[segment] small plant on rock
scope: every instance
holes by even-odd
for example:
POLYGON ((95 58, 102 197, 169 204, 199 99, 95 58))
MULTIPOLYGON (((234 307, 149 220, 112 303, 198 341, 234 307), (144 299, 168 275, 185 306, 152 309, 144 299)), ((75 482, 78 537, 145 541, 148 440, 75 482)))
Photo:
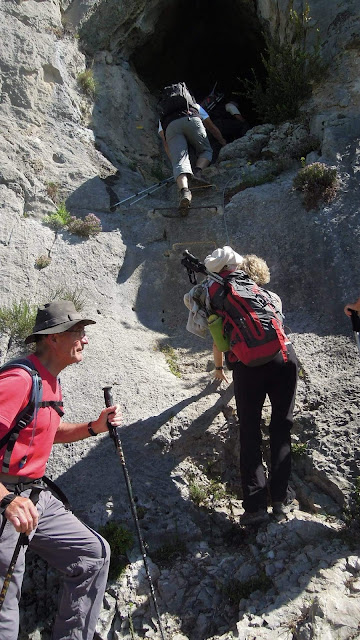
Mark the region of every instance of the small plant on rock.
POLYGON ((80 312, 84 309, 85 301, 82 289, 77 289, 79 288, 72 289, 61 286, 56 289, 49 294, 48 297, 50 301, 55 300, 70 300, 74 304, 76 311, 80 312))
POLYGON ((292 443, 291 446, 291 452, 293 457, 295 458, 299 458, 305 455, 307 448, 307 443, 302 443, 298 442, 300 443, 292 443))
POLYGON ((117 522, 115 521, 108 521, 104 526, 99 529, 99 533, 108 541, 111 549, 111 555, 109 575, 110 579, 115 579, 119 577, 129 563, 125 554, 133 547, 133 536, 131 532, 117 522))
POLYGON ((272 586, 272 582, 263 569, 255 576, 245 581, 241 581, 237 579, 231 579, 223 586, 222 591, 225 596, 232 604, 237 605, 242 598, 248 599, 253 592, 258 591, 267 592, 272 586))
POLYGON ((102 231, 102 226, 99 218, 91 213, 86 215, 84 219, 80 219, 72 215, 68 224, 68 230, 72 233, 76 234, 83 237, 87 237, 94 236, 98 234, 102 231))
POLYGON ((181 373, 177 361, 177 356, 176 352, 172 346, 166 344, 159 347, 160 352, 161 352, 165 355, 166 361, 172 374, 177 377, 181 377, 181 373))
POLYGON ((320 162, 315 162, 299 170, 293 181, 293 185, 295 189, 302 192, 304 197, 304 203, 307 210, 318 208, 321 203, 328 203, 335 198, 338 185, 337 172, 335 168, 331 168, 320 162))
POLYGON ((30 304, 25 300, 20 300, 19 303, 13 303, 12 306, 0 308, 0 332, 9 334, 10 338, 18 342, 22 342, 31 332, 35 323, 37 308, 34 304, 30 304))
POLYGON ((172 564, 175 560, 182 557, 186 555, 187 551, 187 547, 185 541, 181 539, 179 535, 175 535, 174 538, 156 549, 151 555, 153 561, 161 566, 168 566, 172 564))
POLYGON ((35 264, 36 268, 40 270, 46 268, 51 262, 51 257, 46 255, 42 254, 35 260, 35 264))
POLYGON ((207 492, 206 487, 193 480, 189 484, 189 496, 192 501, 198 506, 205 502, 207 498, 207 492))
POLYGON ((64 202, 61 202, 57 210, 57 211, 44 217, 43 222, 51 228, 57 231, 66 227, 69 223, 71 219, 71 215, 68 211, 64 202))
POLYGON ((88 69, 78 74, 77 81, 83 92, 91 98, 95 97, 97 89, 97 84, 94 78, 92 69, 88 69))

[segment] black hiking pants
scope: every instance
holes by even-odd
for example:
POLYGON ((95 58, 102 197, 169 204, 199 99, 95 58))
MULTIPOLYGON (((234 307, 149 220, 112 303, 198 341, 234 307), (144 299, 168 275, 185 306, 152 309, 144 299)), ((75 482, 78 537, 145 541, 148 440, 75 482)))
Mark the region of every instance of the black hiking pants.
POLYGON ((240 431, 240 468, 243 496, 244 511, 253 512, 267 507, 267 482, 262 457, 261 414, 266 395, 270 398, 272 410, 269 428, 271 463, 270 467, 269 488, 272 503, 285 500, 291 469, 291 442, 290 431, 293 425, 293 411, 295 400, 297 377, 297 359, 292 345, 287 345, 288 359, 285 363, 281 352, 269 363, 256 367, 249 367, 239 362, 235 364, 233 371, 234 388, 240 431))

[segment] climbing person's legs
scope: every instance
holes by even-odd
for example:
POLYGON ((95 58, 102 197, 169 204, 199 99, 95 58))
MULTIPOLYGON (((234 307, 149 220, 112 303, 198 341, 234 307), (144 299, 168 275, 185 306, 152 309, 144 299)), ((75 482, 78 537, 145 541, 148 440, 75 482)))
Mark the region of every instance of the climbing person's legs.
POLYGON ((171 122, 166 129, 166 139, 172 164, 173 174, 179 190, 180 196, 179 207, 186 210, 190 205, 192 197, 188 184, 188 175, 192 174, 191 164, 189 156, 187 139, 183 132, 184 126, 184 121, 188 118, 180 118, 171 122))
POLYGON ((295 402, 297 379, 297 358, 292 345, 288 345, 288 358, 285 363, 281 352, 268 365, 267 391, 272 407, 272 413, 269 428, 271 458, 270 483, 270 491, 272 503, 285 503, 287 496, 288 484, 291 471, 291 429, 293 425, 293 411, 295 402))
POLYGON ((237 362, 233 370, 234 388, 240 431, 240 468, 243 497, 243 506, 246 513, 254 513, 260 511, 266 513, 267 505, 267 485, 262 459, 262 440, 260 424, 262 408, 266 395, 263 371, 264 366, 251 368, 237 362))
POLYGON ((213 151, 204 126, 200 118, 190 118, 184 125, 184 132, 188 141, 194 148, 197 156, 195 168, 193 174, 195 178, 201 182, 207 182, 202 179, 202 170, 209 166, 212 159, 213 151))

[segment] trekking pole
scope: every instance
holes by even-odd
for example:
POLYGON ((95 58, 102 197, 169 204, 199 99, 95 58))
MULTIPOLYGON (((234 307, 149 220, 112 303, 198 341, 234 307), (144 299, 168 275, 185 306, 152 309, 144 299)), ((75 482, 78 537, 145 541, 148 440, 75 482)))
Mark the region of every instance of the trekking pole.
POLYGON ((4 602, 11 580, 15 567, 20 551, 21 547, 28 544, 28 539, 25 533, 21 533, 18 538, 8 569, 6 574, 0 594, 0 612, 4 602))
POLYGON ((153 185, 153 187, 149 188, 148 192, 141 196, 131 202, 130 202, 129 206, 131 206, 149 195, 151 195, 156 191, 161 188, 166 184, 174 180, 174 179, 171 175, 171 177, 161 182, 156 185, 153 185))
POLYGON ((358 314, 355 310, 351 309, 351 318, 352 326, 354 334, 355 342, 357 345, 360 355, 360 318, 358 314))
POLYGON ((114 211, 116 207, 129 201, 140 196, 139 200, 149 195, 166 184, 174 180, 173 176, 165 179, 159 182, 128 197, 119 201, 110 207, 110 211, 114 211))
MULTIPOLYGON (((123 470, 130 503, 131 511, 135 524, 139 543, 145 569, 156 614, 162 640, 165 640, 165 635, 163 630, 153 584, 149 569, 144 542, 142 537, 137 514, 136 506, 134 501, 130 479, 127 468, 121 442, 118 432, 118 427, 113 427, 108 420, 107 424, 110 436, 114 441, 115 447, 120 459, 123 470)), ((105 403, 108 408, 113 405, 113 400, 111 390, 112 386, 107 386, 103 388, 105 403)))

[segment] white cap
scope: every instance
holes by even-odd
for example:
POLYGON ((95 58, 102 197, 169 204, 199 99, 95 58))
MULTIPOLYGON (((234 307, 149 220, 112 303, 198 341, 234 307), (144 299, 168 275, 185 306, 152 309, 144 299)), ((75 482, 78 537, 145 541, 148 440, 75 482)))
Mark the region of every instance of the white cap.
POLYGON ((224 246, 223 248, 218 248, 205 258, 204 263, 207 270, 214 273, 219 273, 227 267, 233 268, 242 263, 243 259, 241 255, 235 252, 232 248, 228 246, 224 246))

